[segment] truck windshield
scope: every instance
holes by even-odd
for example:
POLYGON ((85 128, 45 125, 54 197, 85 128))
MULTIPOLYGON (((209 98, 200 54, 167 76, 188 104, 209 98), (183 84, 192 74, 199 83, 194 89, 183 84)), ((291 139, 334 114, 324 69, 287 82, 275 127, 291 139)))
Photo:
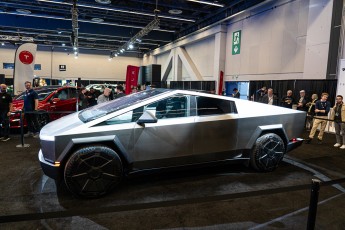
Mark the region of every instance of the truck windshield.
POLYGON ((87 122, 94 120, 98 118, 127 107, 140 102, 151 97, 153 97, 165 92, 170 91, 166 89, 151 89, 153 90, 149 90, 143 91, 125 96, 108 102, 99 104, 88 108, 81 111, 78 116, 80 120, 86 123, 87 122))

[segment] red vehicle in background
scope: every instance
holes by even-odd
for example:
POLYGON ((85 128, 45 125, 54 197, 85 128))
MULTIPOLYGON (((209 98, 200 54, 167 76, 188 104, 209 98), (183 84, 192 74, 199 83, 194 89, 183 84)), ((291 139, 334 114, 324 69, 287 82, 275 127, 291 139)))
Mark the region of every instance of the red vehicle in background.
MULTIPOLYGON (((45 86, 43 87, 32 88, 37 92, 39 99, 38 112, 38 120, 41 127, 42 127, 50 121, 55 120, 63 116, 67 115, 76 111, 77 103, 78 91, 76 87, 68 86, 45 86), (64 113, 57 113, 62 112, 64 113)), ((13 110, 16 112, 22 110, 24 101, 24 92, 13 99, 13 110)), ((10 128, 20 128, 20 113, 15 113, 10 116, 10 128)), ((25 119, 23 125, 26 126, 26 122, 25 119)))

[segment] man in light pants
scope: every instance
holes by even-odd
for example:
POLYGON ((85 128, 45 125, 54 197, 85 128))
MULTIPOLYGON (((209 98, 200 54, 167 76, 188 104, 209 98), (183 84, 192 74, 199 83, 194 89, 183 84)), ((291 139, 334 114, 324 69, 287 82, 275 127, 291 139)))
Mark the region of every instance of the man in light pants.
POLYGON ((345 105, 343 102, 343 96, 341 95, 337 95, 336 99, 336 103, 331 113, 330 119, 335 121, 330 124, 334 123, 336 136, 336 145, 335 143, 334 147, 340 147, 340 149, 345 149, 345 123, 342 122, 345 122, 345 105))
POLYGON ((328 97, 328 93, 322 93, 321 95, 321 99, 315 103, 315 116, 313 124, 313 126, 309 135, 309 138, 305 140, 305 143, 308 144, 311 142, 314 136, 319 125, 321 124, 320 130, 318 136, 318 144, 322 144, 322 140, 324 132, 325 129, 327 124, 328 119, 328 115, 331 106, 329 101, 327 101, 328 97))

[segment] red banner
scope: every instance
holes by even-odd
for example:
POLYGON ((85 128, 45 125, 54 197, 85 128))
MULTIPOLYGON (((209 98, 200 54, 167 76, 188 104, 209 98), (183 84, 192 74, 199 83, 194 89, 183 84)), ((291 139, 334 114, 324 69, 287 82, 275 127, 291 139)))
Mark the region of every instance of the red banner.
POLYGON ((223 79, 224 75, 223 71, 220 71, 220 74, 218 88, 218 95, 222 95, 223 87, 223 79))
POLYGON ((138 76, 140 67, 128 65, 127 68, 126 78, 126 82, 125 91, 126 95, 130 94, 132 90, 132 87, 137 87, 138 83, 138 76))

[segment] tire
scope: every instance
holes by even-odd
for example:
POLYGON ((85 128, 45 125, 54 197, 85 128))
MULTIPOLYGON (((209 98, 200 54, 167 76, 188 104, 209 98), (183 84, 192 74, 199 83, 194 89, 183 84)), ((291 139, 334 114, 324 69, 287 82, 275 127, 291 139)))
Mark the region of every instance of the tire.
POLYGON ((43 113, 39 113, 37 116, 37 118, 40 129, 44 127, 44 126, 50 122, 50 119, 48 114, 43 111, 44 112, 40 111, 41 112, 43 113))
POLYGON ((109 147, 95 145, 97 146, 89 146, 81 148, 74 152, 68 160, 65 166, 64 175, 64 180, 68 190, 79 197, 96 198, 105 195, 114 189, 121 181, 123 174, 123 169, 121 160, 117 153, 109 147))
POLYGON ((286 151, 286 148, 284 142, 279 135, 273 133, 269 133, 261 136, 257 139, 253 149, 252 148, 250 163, 253 168, 258 171, 264 172, 268 172, 272 171, 276 169, 283 158, 286 151))

